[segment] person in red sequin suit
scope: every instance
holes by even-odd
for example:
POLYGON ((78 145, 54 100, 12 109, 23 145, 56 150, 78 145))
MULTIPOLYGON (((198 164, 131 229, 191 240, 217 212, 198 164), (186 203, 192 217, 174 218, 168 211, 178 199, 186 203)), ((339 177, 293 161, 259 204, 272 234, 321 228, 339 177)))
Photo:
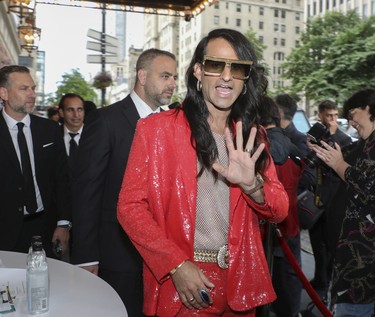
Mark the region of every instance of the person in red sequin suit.
POLYGON ((257 113, 261 98, 265 93, 267 82, 257 62, 253 47, 243 35, 235 30, 218 29, 212 31, 198 44, 186 75, 188 91, 181 107, 140 120, 138 124, 118 202, 118 220, 144 259, 144 314, 152 316, 255 316, 255 308, 273 301, 275 296, 262 245, 259 224, 260 219, 278 223, 286 217, 288 210, 288 197, 276 174, 269 152, 264 129, 259 125, 257 113))

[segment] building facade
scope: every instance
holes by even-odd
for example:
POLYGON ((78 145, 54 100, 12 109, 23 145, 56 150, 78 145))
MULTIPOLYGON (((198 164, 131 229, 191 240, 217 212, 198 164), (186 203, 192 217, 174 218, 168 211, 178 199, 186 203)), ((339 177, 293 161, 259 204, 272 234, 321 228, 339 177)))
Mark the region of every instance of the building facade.
POLYGON ((315 16, 323 15, 327 12, 332 11, 336 11, 344 13, 347 13, 348 11, 355 10, 359 16, 364 17, 375 16, 375 0, 306 0, 304 9, 305 13, 305 20, 315 16))
POLYGON ((177 56, 179 77, 177 93, 183 95, 186 91, 184 75, 198 42, 210 31, 216 28, 230 28, 238 30, 245 34, 251 28, 266 47, 263 54, 264 61, 269 70, 269 87, 272 91, 285 85, 281 75, 281 65, 292 49, 299 45, 299 39, 303 26, 303 0, 221 0, 208 7, 201 13, 188 21, 176 17, 145 15, 145 48, 155 47, 171 51, 177 56))

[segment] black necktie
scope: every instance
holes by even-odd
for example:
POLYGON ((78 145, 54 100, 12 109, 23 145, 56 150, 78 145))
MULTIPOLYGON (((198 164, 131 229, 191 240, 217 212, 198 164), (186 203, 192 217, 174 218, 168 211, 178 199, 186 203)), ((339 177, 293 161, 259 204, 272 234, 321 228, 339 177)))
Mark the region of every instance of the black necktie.
POLYGON ((69 133, 70 137, 71 137, 70 141, 69 156, 69 157, 73 157, 75 154, 78 146, 77 145, 76 141, 74 139, 76 135, 77 137, 78 133, 69 133))
POLYGON ((20 122, 17 123, 18 129, 18 133, 17 137, 20 153, 23 178, 23 192, 24 204, 28 213, 35 213, 37 209, 36 195, 35 190, 34 181, 32 173, 30 158, 25 136, 23 132, 24 123, 20 122))

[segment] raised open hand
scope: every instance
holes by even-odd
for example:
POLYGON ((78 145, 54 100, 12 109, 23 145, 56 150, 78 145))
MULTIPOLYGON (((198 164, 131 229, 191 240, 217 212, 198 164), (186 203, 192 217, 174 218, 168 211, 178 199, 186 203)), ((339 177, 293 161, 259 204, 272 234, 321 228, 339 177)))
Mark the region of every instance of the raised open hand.
POLYGON ((239 185, 243 189, 244 193, 250 191, 254 186, 256 179, 255 164, 265 147, 265 144, 260 144, 256 150, 254 146, 257 130, 254 126, 251 130, 249 138, 244 151, 243 148, 242 123, 241 121, 236 124, 236 140, 237 148, 235 148, 229 128, 225 128, 225 138, 229 156, 229 165, 226 167, 217 162, 213 163, 213 169, 219 173, 229 181, 230 183, 239 185))

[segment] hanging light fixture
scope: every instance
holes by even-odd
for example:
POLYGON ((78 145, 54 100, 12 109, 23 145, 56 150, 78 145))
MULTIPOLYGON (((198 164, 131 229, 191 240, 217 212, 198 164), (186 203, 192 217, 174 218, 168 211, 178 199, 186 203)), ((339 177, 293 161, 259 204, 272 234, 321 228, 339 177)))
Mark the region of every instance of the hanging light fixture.
POLYGON ((36 27, 35 24, 35 17, 34 15, 30 15, 24 19, 24 24, 20 25, 18 28, 19 37, 20 41, 21 48, 24 49, 29 52, 29 55, 33 50, 37 50, 38 48, 41 35, 41 29, 36 27))
POLYGON ((34 13, 36 2, 35 0, 8 0, 8 12, 10 12, 14 13, 20 17, 21 18, 25 17, 23 16, 28 16, 34 13))

